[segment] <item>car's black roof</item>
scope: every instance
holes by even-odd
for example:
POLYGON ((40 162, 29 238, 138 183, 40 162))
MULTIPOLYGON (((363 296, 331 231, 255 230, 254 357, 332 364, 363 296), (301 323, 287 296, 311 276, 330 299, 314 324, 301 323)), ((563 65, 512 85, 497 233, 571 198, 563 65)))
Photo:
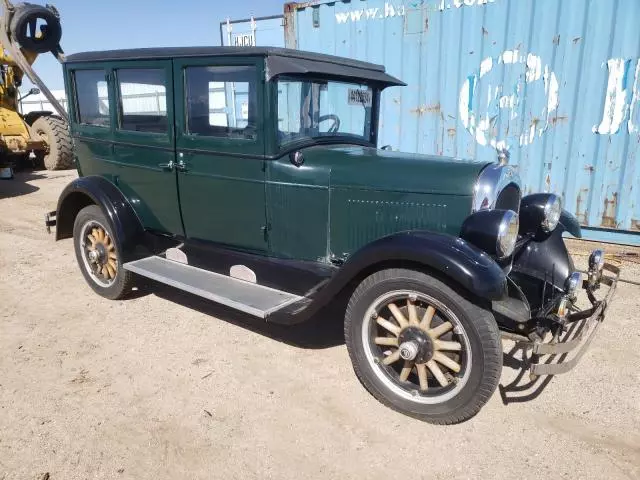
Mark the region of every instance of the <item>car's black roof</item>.
POLYGON ((115 61, 124 60, 181 58, 208 56, 278 56, 341 64, 357 68, 385 72, 384 66, 347 58, 292 49, 273 47, 257 47, 203 46, 201 47, 171 47, 130 49, 84 52, 67 56, 66 61, 71 62, 115 61))
POLYGON ((270 47, 215 47, 205 46, 203 47, 172 47, 131 49, 100 51, 78 53, 67 56, 66 63, 77 63, 130 60, 163 59, 226 56, 262 56, 267 58, 268 78, 281 74, 292 73, 312 74, 319 73, 343 77, 371 79, 389 85, 405 85, 401 81, 385 73, 384 66, 348 58, 284 48, 270 47))

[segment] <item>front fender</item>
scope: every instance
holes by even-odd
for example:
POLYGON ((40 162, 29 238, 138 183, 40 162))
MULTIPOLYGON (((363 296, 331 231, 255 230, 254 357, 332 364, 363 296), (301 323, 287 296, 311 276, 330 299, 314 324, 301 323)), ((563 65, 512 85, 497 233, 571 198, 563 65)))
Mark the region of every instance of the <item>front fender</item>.
POLYGON ((360 280, 362 275, 392 265, 406 263, 423 266, 427 269, 438 272, 441 276, 460 286, 472 294, 488 301, 499 300, 507 295, 507 282, 505 273, 491 257, 476 247, 459 238, 448 235, 423 231, 409 231, 394 234, 377 240, 363 247, 350 257, 331 278, 320 285, 315 292, 308 294, 304 302, 294 306, 292 310, 284 309, 269 317, 270 321, 289 324, 300 323, 333 301, 343 288, 355 280, 360 280))
POLYGON ((58 201, 56 216, 56 241, 73 236, 73 227, 76 215, 83 208, 92 204, 98 205, 102 210, 116 236, 119 249, 125 260, 136 258, 134 254, 136 247, 143 242, 144 230, 140 221, 131 205, 121 191, 112 183, 100 176, 85 176, 72 181, 62 192, 58 201))
POLYGON ((559 226, 565 231, 577 238, 582 238, 581 228, 580 224, 578 220, 574 215, 567 211, 563 209, 560 218, 559 222, 559 226))
POLYGON ((339 272, 339 277, 351 278, 361 271, 378 263, 391 261, 419 263, 442 274, 478 297, 489 300, 501 299, 506 293, 506 275, 500 267, 489 255, 462 239, 448 235, 424 231, 404 232, 381 238, 364 247, 349 258, 339 272))

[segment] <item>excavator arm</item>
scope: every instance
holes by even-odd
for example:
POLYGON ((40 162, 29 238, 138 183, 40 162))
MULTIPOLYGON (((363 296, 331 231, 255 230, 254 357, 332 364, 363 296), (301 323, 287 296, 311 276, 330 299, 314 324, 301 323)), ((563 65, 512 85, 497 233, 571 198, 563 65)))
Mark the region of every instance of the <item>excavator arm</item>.
POLYGON ((2 58, 0 58, 0 64, 11 66, 14 71, 14 80, 21 81, 22 75, 26 75, 40 90, 45 96, 61 118, 68 122, 68 114, 45 84, 36 73, 31 66, 39 54, 50 52, 62 63, 64 59, 64 54, 60 46, 62 30, 58 11, 51 5, 44 6, 27 3, 12 4, 11 0, 0 0, 3 11, 0 17, 0 42, 2 58))

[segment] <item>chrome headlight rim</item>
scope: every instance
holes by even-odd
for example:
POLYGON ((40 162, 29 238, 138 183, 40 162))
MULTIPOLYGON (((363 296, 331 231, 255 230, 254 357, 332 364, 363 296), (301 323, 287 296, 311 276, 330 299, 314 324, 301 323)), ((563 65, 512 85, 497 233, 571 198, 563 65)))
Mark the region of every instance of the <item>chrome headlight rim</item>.
POLYGON ((558 226, 562 211, 562 206, 560 197, 554 194, 550 194, 543 208, 544 216, 541 225, 542 228, 545 233, 550 233, 558 226))
POLYGON ((517 242, 519 226, 519 221, 518 214, 512 210, 506 210, 503 215, 498 228, 498 233, 496 239, 496 254, 499 259, 503 259, 508 257, 513 254, 517 242))

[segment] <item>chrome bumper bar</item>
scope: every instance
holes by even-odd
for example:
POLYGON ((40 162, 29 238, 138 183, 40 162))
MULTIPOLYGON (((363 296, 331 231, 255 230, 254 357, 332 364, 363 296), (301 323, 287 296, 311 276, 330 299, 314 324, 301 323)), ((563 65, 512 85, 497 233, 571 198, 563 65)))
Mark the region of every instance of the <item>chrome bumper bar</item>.
POLYGON ((597 285, 594 289, 588 280, 583 281, 583 286, 591 303, 592 307, 585 310, 568 314, 565 320, 565 325, 569 327, 564 336, 557 335, 550 342, 533 342, 527 346, 532 347, 532 358, 529 367, 531 376, 554 375, 565 373, 574 368, 583 356, 605 318, 605 314, 615 292, 620 273, 620 269, 616 266, 606 263, 602 266, 602 274, 597 285), (608 290, 603 300, 597 300, 594 293, 602 284, 608 286, 608 290), (550 355, 544 362, 540 362, 540 357, 550 355), (570 359, 566 358, 572 353, 576 354, 570 359))

